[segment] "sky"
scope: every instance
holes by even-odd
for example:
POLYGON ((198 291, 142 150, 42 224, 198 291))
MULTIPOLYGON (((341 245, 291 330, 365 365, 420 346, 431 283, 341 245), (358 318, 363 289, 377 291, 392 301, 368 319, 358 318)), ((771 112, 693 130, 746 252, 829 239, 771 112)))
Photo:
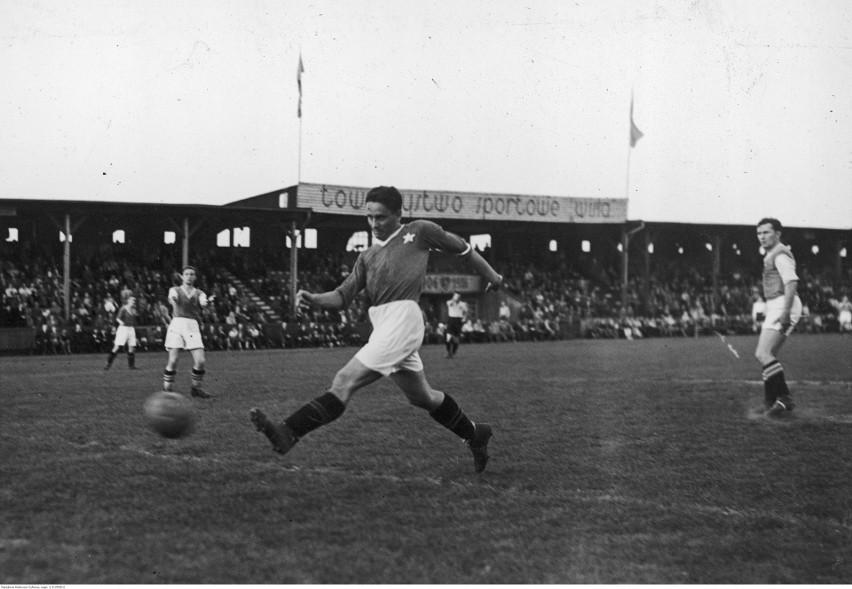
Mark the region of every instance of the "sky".
POLYGON ((223 204, 303 182, 369 187, 381 184, 413 189, 576 197, 627 198, 629 220, 753 225, 764 216, 778 217, 786 226, 852 228, 852 2, 841 0, 703 0, 491 1, 113 0, 0 0, 0 198, 223 204), (629 139, 631 96, 634 122, 644 135, 631 149, 629 139), (297 66, 302 55, 302 118, 298 118, 297 66))

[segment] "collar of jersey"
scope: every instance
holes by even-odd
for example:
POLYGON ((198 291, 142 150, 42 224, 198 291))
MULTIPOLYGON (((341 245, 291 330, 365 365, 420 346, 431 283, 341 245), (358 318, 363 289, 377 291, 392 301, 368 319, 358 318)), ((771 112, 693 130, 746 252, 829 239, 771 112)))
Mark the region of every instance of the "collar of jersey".
POLYGON ((385 240, 383 241, 375 237, 375 243, 382 247, 383 247, 388 243, 396 236, 401 232, 405 225, 401 225, 398 229, 385 240))

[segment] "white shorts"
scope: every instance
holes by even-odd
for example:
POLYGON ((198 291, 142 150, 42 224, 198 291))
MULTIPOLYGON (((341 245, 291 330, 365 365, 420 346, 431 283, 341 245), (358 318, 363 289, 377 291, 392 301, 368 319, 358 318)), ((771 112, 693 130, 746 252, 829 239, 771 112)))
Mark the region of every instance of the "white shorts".
POLYGON ((369 314, 373 329, 367 344, 356 353, 355 357, 368 368, 387 376, 401 370, 417 372, 423 371, 423 364, 418 352, 422 344, 425 330, 421 309, 415 301, 406 300, 393 302, 369 308, 369 314))
POLYGON ((199 349, 203 349, 203 343, 198 322, 194 319, 179 317, 174 317, 170 323, 166 335, 164 343, 166 349, 180 348, 188 350, 199 349))
POLYGON ((838 320, 841 325, 852 324, 852 312, 846 310, 842 310, 839 314, 838 320))
MULTIPOLYGON (((782 327, 779 319, 784 309, 784 297, 780 296, 767 301, 766 306, 766 316, 762 325, 762 329, 769 329, 781 331, 782 327)), ((793 301, 790 313, 790 325, 784 334, 790 335, 801 317, 802 311, 802 304, 800 299, 797 295, 793 301)))
POLYGON ((125 344, 132 348, 136 348, 137 342, 135 328, 131 326, 119 325, 116 330, 114 342, 114 346, 124 346, 125 344))

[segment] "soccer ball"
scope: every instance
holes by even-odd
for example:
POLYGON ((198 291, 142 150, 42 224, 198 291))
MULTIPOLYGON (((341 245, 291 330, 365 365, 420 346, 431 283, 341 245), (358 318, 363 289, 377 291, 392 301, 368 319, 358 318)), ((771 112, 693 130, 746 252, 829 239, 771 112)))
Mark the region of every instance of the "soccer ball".
POLYGON ((155 432, 166 438, 180 438, 190 433, 194 423, 194 419, 189 400, 177 392, 158 391, 149 397, 144 404, 144 414, 147 425, 155 432))

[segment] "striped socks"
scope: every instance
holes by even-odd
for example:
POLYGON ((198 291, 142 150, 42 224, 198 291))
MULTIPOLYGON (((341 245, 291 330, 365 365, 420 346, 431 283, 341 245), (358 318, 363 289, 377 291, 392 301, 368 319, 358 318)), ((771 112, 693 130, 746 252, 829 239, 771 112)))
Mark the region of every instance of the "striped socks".
POLYGON ((204 378, 206 371, 202 368, 198 369, 193 367, 191 374, 192 374, 191 383, 192 388, 196 388, 200 387, 204 378))
POLYGON ((163 375, 163 391, 172 391, 173 389, 176 376, 176 370, 171 370, 165 369, 163 375))
POLYGON ((779 397, 790 394, 789 390, 787 386, 782 365, 778 360, 774 360, 764 366, 762 372, 762 378, 764 383, 765 403, 767 407, 771 407, 779 397))

